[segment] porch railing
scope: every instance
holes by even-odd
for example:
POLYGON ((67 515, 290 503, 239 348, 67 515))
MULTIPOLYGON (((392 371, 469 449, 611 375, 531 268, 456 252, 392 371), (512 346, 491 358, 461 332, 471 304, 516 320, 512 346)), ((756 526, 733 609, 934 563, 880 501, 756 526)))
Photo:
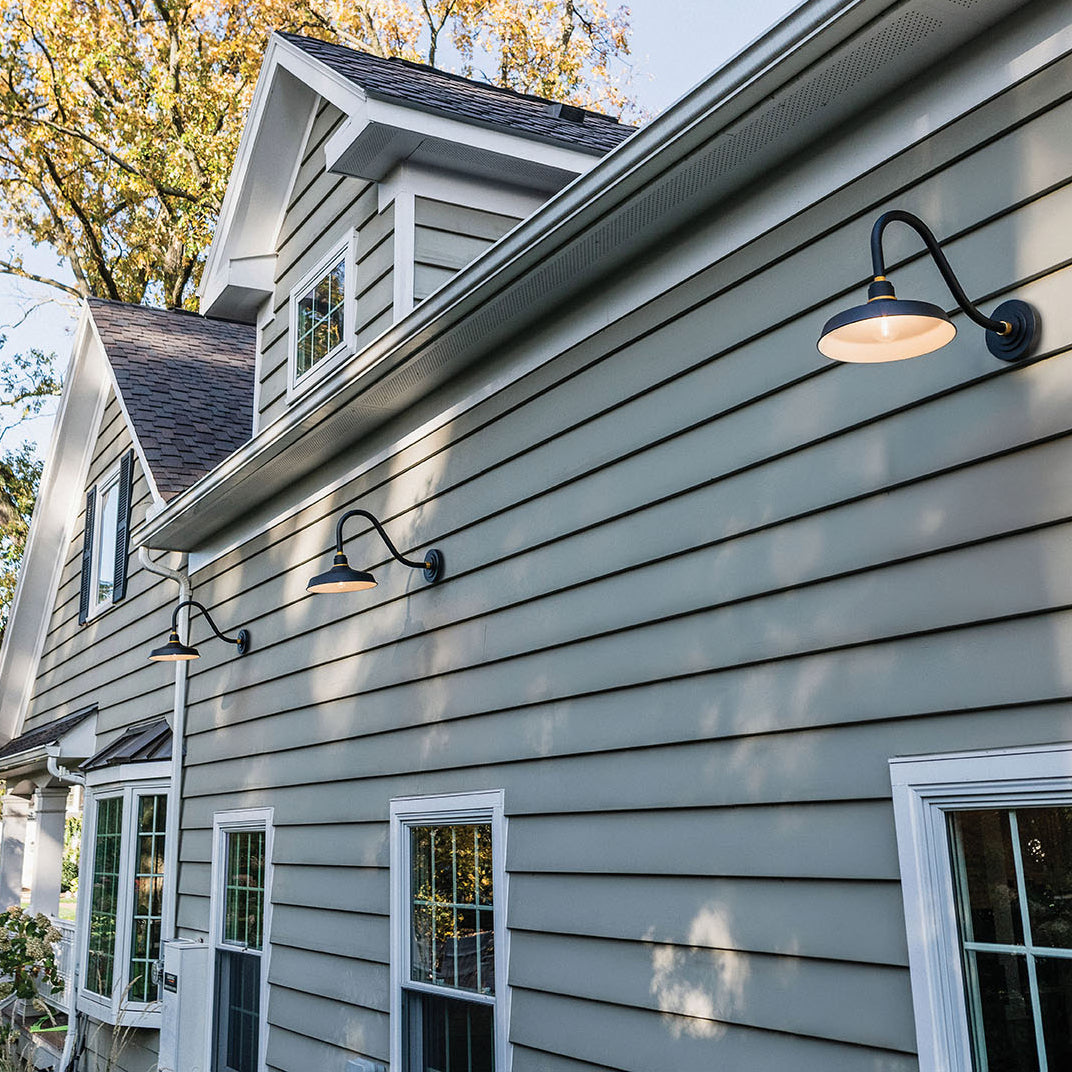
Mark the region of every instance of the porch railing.
POLYGON ((43 993, 42 996, 54 1006, 69 1007, 73 980, 75 922, 51 917, 52 924, 60 931, 61 937, 55 945, 57 969, 64 982, 64 991, 53 994, 43 993))

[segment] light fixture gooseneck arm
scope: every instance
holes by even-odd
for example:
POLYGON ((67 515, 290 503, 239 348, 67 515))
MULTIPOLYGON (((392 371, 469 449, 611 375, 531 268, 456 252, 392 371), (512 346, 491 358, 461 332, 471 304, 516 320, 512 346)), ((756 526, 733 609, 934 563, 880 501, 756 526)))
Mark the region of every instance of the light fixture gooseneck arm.
POLYGON ((369 521, 378 533, 392 555, 398 562, 411 568, 425 570, 432 568, 433 563, 425 560, 415 561, 406 558, 400 554, 377 518, 368 511, 354 508, 344 513, 338 521, 336 531, 336 554, 343 554, 343 526, 348 519, 359 516, 369 521))
POLYGON ((179 602, 173 612, 171 631, 177 633, 179 615, 182 609, 189 606, 197 608, 201 613, 213 631, 216 637, 228 643, 239 646, 240 653, 244 653, 241 648, 248 642, 248 637, 243 641, 243 634, 245 630, 240 631, 237 637, 228 637, 219 631, 206 608, 197 601, 190 599, 179 602))
POLYGON ((985 330, 1006 336, 1012 328, 1007 321, 987 317, 971 302, 955 275, 935 236, 923 221, 913 214, 903 210, 891 210, 880 215, 873 226, 870 241, 873 272, 876 279, 884 279, 886 275, 882 245, 883 232, 890 222, 904 222, 920 235, 957 303, 970 319, 985 330))

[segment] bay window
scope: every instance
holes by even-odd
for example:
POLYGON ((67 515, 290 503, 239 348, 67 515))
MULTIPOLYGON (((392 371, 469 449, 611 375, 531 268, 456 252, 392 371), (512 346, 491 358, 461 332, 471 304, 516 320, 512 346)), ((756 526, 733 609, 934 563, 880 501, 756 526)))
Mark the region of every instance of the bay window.
POLYGON ((159 996, 155 977, 165 910, 165 832, 167 812, 167 784, 142 782, 135 785, 94 788, 86 797, 84 844, 91 850, 84 855, 81 873, 85 919, 79 1007, 104 1021, 132 1026, 155 1026, 159 1016, 159 996))

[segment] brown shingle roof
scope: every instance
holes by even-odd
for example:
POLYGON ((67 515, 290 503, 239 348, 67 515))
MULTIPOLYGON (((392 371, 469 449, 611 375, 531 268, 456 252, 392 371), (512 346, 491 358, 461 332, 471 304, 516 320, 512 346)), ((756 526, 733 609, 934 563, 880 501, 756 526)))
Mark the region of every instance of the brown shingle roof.
POLYGON ((251 437, 256 330, 253 326, 206 319, 194 313, 159 309, 89 298, 89 307, 127 410, 161 496, 166 500, 188 488, 251 437))
POLYGON ((613 118, 591 110, 560 106, 546 99, 454 75, 429 66, 395 58, 382 58, 339 45, 280 31, 280 36, 361 87, 369 96, 398 102, 486 127, 507 128, 518 134, 583 150, 608 152, 633 133, 635 128, 621 123, 613 118))

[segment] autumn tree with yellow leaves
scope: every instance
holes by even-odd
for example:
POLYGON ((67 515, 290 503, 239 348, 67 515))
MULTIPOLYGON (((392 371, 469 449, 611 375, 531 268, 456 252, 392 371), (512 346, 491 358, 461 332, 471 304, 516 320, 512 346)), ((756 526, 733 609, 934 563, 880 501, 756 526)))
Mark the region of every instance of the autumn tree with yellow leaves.
POLYGON ((609 13, 604 0, 374 0, 367 2, 283 0, 0 0, 0 220, 10 232, 53 247, 72 267, 74 286, 31 274, 15 255, 0 261, 0 271, 39 280, 75 294, 180 307, 191 305, 268 37, 274 29, 297 32, 376 53, 443 65, 447 56, 462 73, 522 91, 619 113, 628 105, 613 69, 628 52, 627 10, 609 13))

